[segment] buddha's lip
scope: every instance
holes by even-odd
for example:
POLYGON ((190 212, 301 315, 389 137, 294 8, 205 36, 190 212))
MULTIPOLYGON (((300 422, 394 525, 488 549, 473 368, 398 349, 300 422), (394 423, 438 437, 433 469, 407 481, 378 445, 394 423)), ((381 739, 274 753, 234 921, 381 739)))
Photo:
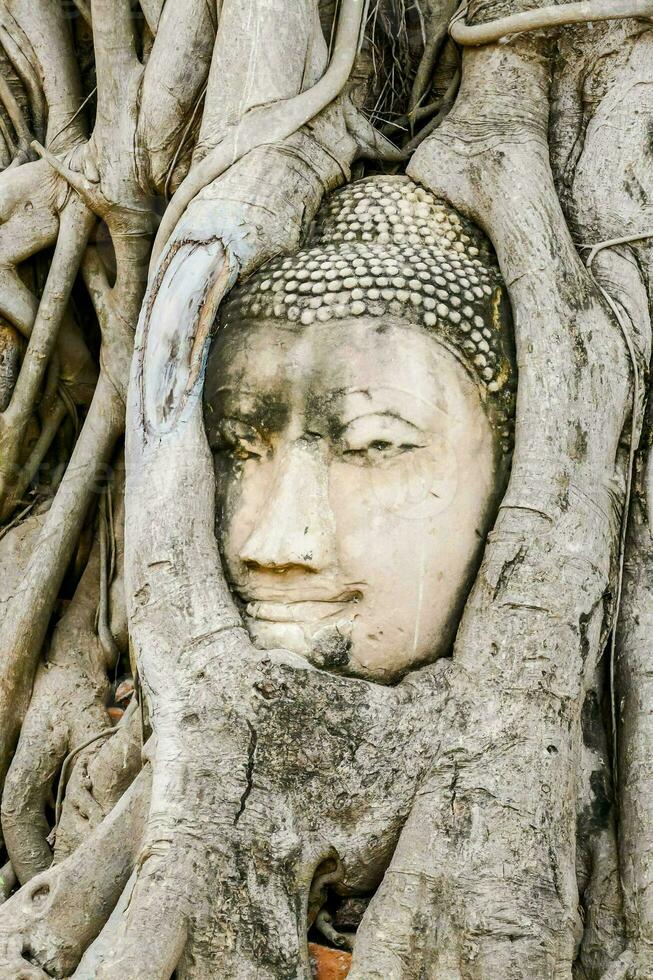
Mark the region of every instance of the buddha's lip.
POLYGON ((360 599, 360 592, 354 592, 333 598, 293 600, 280 601, 277 597, 273 600, 258 598, 250 600, 246 606, 246 614, 249 618, 264 621, 282 623, 299 623, 331 618, 349 605, 360 599))

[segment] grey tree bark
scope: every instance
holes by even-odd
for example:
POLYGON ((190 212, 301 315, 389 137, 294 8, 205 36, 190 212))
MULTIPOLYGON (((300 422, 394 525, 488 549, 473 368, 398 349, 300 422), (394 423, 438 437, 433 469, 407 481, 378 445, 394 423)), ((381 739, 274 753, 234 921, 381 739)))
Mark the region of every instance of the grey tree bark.
POLYGON ((0 361, 1 636, 0 765, 5 862, 0 916, 0 978, 310 978, 313 972, 306 939, 331 886, 374 894, 356 934, 350 978, 438 978, 645 978, 653 976, 653 729, 649 626, 653 613, 648 387, 651 352, 651 147, 653 43, 648 2, 545 5, 541 0, 470 0, 456 16, 450 0, 210 0, 5 0, 0 6, 0 361), (493 242, 511 298, 519 372, 516 442, 511 478, 451 655, 389 687, 324 673, 288 651, 265 653, 252 646, 225 581, 214 532, 214 483, 201 406, 205 354, 218 309, 228 290, 270 258, 297 249, 326 193, 366 172, 406 172, 479 225, 493 242), (133 673, 137 691, 123 715, 117 684, 120 672, 133 673))

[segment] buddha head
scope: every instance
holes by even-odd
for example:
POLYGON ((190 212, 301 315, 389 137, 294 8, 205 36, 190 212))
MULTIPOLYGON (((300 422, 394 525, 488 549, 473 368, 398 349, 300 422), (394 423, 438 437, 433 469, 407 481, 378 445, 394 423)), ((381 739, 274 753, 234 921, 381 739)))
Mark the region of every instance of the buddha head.
POLYGON ((359 181, 331 196, 318 214, 306 244, 293 256, 275 259, 235 289, 221 314, 208 363, 205 391, 205 423, 215 460, 217 532, 226 572, 254 644, 263 649, 288 648, 322 668, 386 683, 448 653, 507 479, 511 449, 511 425, 515 380, 508 305, 496 261, 485 237, 454 210, 405 177, 382 176, 359 181))

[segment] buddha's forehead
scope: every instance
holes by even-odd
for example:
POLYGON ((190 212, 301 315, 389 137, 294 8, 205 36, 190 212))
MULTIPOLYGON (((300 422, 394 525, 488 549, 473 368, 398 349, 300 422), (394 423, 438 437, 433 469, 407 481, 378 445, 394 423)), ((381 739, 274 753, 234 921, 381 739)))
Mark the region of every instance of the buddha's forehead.
POLYGON ((482 410, 476 387, 455 356, 423 328, 398 319, 353 318, 301 327, 276 321, 234 321, 217 336, 207 370, 206 401, 217 414, 268 412, 284 418, 292 411, 323 413, 351 414, 359 410, 410 413, 418 424, 428 425, 434 412, 459 419, 473 409, 482 410))

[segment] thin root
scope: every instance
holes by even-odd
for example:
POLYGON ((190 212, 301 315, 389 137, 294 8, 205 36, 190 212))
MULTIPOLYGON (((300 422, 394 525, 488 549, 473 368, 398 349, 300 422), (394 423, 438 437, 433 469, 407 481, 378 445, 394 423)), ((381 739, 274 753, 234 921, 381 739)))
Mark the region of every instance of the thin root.
POLYGON ((648 20, 653 19, 653 2, 649 0, 584 0, 531 10, 501 18, 484 24, 469 26, 465 20, 468 7, 467 0, 461 6, 450 23, 449 32, 454 41, 462 46, 480 46, 499 42, 514 35, 536 30, 544 30, 573 24, 634 18, 648 20))

